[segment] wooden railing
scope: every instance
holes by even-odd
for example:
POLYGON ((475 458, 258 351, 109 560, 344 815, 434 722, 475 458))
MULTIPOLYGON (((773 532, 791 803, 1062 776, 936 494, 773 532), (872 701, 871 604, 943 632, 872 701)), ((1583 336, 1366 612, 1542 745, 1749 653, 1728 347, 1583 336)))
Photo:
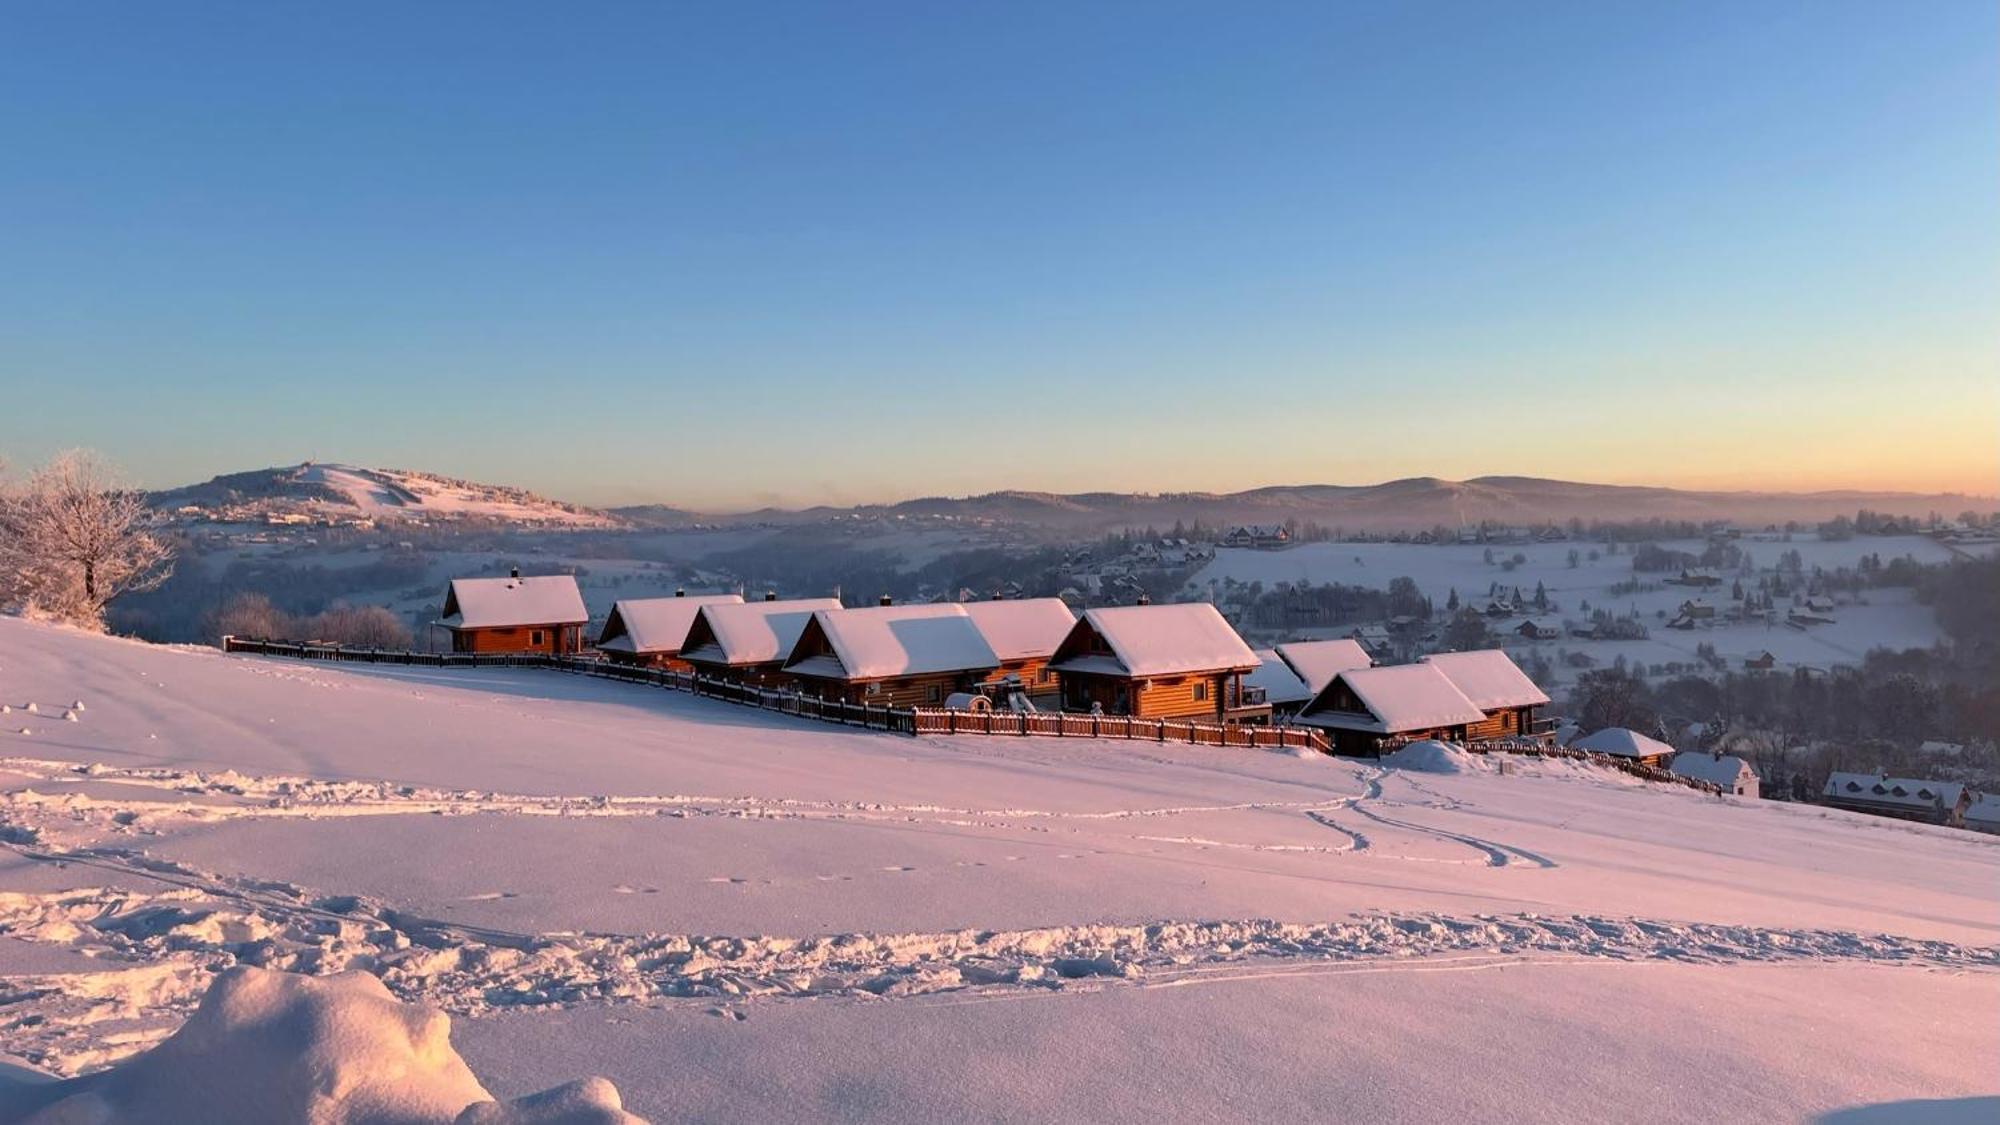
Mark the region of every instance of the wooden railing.
POLYGON ((1189 720, 1155 719, 1047 712, 978 711, 920 708, 914 711, 915 733, 1111 738, 1245 748, 1294 748, 1330 753, 1332 748, 1323 734, 1310 728, 1206 723, 1189 720))

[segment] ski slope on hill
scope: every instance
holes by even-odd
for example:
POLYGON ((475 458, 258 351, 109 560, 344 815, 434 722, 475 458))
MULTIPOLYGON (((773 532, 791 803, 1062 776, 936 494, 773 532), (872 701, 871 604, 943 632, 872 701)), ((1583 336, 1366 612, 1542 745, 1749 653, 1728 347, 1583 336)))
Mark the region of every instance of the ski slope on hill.
POLYGON ((1142 743, 892 736, 805 723, 654 689, 540 672, 312 665, 146 646, 0 618, 0 1052, 52 1073, 84 1073, 145 1049, 178 1027, 215 973, 239 963, 316 974, 357 967, 454 1017, 454 1043, 501 1098, 602 1072, 641 1115, 725 1120, 1302 1118, 1793 1119, 1942 1098, 1937 1112, 1990 1112, 2000 1034, 2000 839, 1799 806, 1720 799, 1563 763, 1500 774, 1460 755, 1382 764, 1142 743))

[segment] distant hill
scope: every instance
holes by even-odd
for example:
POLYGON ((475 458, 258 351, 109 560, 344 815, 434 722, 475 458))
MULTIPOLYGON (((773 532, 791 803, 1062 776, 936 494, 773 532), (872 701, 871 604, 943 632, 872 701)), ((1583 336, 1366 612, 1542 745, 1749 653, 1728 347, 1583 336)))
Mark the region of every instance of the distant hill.
POLYGON ((488 520, 546 528, 615 528, 623 525, 618 518, 596 510, 549 499, 518 488, 478 483, 408 470, 365 469, 346 465, 308 462, 299 465, 223 475, 203 483, 150 494, 149 501, 155 508, 195 519, 263 521, 291 517, 384 522, 442 522, 488 520))
POLYGON ((1497 475, 1458 482, 1421 476, 1368 485, 1286 485, 1228 493, 1059 493, 1013 490, 961 497, 926 497, 890 504, 705 513, 659 503, 600 510, 541 497, 524 489, 466 481, 427 473, 310 463, 219 476, 207 482, 151 494, 153 506, 194 518, 259 520, 288 514, 384 522, 494 520, 532 529, 599 529, 766 525, 789 526, 858 519, 919 519, 999 523, 1086 535, 1130 527, 1310 521, 1351 531, 1396 531, 1492 522, 1516 526, 1583 520, 1728 520, 1748 525, 1823 520, 1868 508, 1888 514, 1920 517, 1935 511, 1949 519, 1968 509, 1991 511, 2000 501, 1967 495, 1848 490, 1819 492, 1711 491, 1599 484, 1497 475))
POLYGON ((1281 523, 1291 518, 1354 530, 1390 531, 1491 522, 1526 525, 1583 520, 1725 520, 1757 525, 1795 520, 1818 521, 1868 508, 1890 514, 1921 517, 1935 510, 1949 519, 1968 509, 1991 510, 1994 499, 1952 494, 1851 491, 1799 493, 1743 491, 1729 492, 1594 484, 1523 477, 1484 477, 1461 482, 1421 477, 1360 486, 1322 485, 1273 486, 1232 493, 1056 493, 1005 491, 961 498, 939 497, 837 510, 821 508, 799 513, 760 512, 734 518, 774 520, 835 516, 938 517, 1026 524, 1056 529, 1099 532, 1118 528, 1186 524, 1281 523))

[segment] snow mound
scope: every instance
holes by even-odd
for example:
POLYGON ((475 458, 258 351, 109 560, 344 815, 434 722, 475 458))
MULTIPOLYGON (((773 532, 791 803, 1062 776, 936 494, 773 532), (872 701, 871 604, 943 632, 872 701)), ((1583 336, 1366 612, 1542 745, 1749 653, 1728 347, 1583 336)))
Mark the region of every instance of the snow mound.
POLYGON ((1424 740, 1411 743, 1382 758, 1381 765, 1391 768, 1441 774, 1459 774, 1478 771, 1481 767, 1477 759, 1462 748, 1435 740, 1424 740))
POLYGON ((434 1009, 400 1003, 375 976, 356 970, 319 978, 239 966, 220 974, 188 1022, 158 1046, 112 1069, 68 1081, 0 1083, 0 1111, 26 1112, 25 1125, 136 1125, 143 1122, 313 1122, 317 1125, 410 1125, 463 1122, 479 1125, 604 1125, 641 1120, 623 1111, 616 1090, 604 1079, 587 1079, 506 1103, 496 1103, 449 1043, 449 1018, 434 1009))

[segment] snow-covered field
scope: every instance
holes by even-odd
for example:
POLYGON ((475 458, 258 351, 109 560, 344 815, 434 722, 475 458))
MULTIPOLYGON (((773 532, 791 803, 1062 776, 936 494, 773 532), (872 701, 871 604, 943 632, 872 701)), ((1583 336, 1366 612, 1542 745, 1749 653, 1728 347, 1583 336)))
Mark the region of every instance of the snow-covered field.
POLYGON ((88 1072, 144 1050, 180 1025, 215 972, 237 965, 315 972, 365 968, 397 995, 450 1013, 453 1042, 495 1096, 512 1097, 596 1072, 612 1079, 633 1111, 659 1119, 1212 1120, 1216 1119, 1895 1120, 1923 1111, 1990 1119, 2000 1087, 2000 839, 1797 806, 1720 799, 1563 763, 1495 773, 1484 762, 1443 754, 1383 765, 1267 753, 1082 740, 908 738, 805 723, 653 689, 528 670, 443 671, 301 664, 152 647, 0 618, 0 920, 0 1052, 50 1073, 88 1072))
MULTIPOLYGON (((1858 598, 1842 594, 1828 624, 1799 628, 1784 623, 1782 605, 1776 623, 1725 621, 1719 617, 1730 604, 1732 574, 1724 574, 1724 586, 1706 592, 1662 582, 1672 575, 1634 573, 1629 551, 1606 556, 1603 545, 1585 541, 1492 546, 1493 563, 1486 562, 1488 548, 1480 545, 1420 545, 1389 543, 1312 543, 1275 551, 1225 549, 1189 582, 1191 590, 1219 596, 1225 579, 1241 583, 1337 583, 1385 590, 1395 577, 1410 576, 1441 611, 1453 589, 1464 599, 1484 598, 1493 582, 1532 595, 1540 582, 1559 608, 1538 616, 1554 623, 1588 621, 1583 604, 1624 615, 1636 608, 1651 635, 1643 641, 1596 641, 1568 636, 1538 643, 1550 655, 1558 649, 1586 653, 1602 665, 1620 656, 1643 665, 1693 662, 1698 644, 1709 643, 1736 668, 1750 655, 1769 650, 1782 666, 1855 664, 1872 648, 1929 647, 1943 636, 1931 610, 1901 588, 1870 589, 1858 598), (1717 606, 1718 620, 1684 632, 1664 627, 1682 602, 1703 597, 1717 606), (1614 596, 1612 586, 1638 578, 1658 588, 1614 596), (1518 553, 1527 560, 1510 568, 1501 565, 1518 553), (1578 566, 1568 565, 1571 550, 1579 552, 1578 566)), ((1864 555, 1880 555, 1884 561, 1907 556, 1922 564, 1945 563, 1955 557, 1954 549, 1924 536, 1882 536, 1823 542, 1810 533, 1789 538, 1748 536, 1738 542, 1759 574, 1768 574, 1785 551, 1798 550, 1805 571, 1854 568, 1864 555)), ((1667 541, 1661 547, 1698 554, 1705 545, 1698 541, 1667 541)), ((1504 636, 1525 618, 1497 620, 1492 627, 1504 636)), ((1508 641, 1511 648, 1527 649, 1528 641, 1508 641)), ((1757 579, 1748 577, 1743 584, 1754 591, 1757 579)), ((1345 628, 1320 631, 1345 635, 1345 628)))

